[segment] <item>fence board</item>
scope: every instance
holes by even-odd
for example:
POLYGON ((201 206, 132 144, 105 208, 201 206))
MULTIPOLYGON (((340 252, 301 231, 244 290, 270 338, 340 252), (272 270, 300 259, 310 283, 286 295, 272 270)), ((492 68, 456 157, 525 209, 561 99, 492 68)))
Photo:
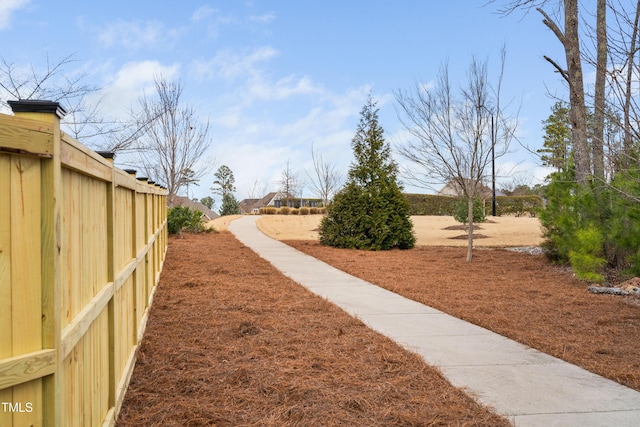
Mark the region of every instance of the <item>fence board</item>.
POLYGON ((135 363, 136 350, 146 323, 149 305, 166 252, 166 191, 137 180, 60 131, 58 117, 45 113, 34 114, 22 113, 23 117, 0 116, 0 401, 21 404, 22 412, 0 411, 0 426, 113 426, 135 363))
POLYGON ((21 383, 55 373, 56 350, 50 349, 47 350, 42 350, 13 357, 3 359, 0 363, 0 389, 5 389, 21 383))
POLYGON ((35 122, 31 120, 25 120, 12 118, 2 115, 0 118, 0 151, 21 152, 25 154, 30 154, 38 156, 53 157, 53 127, 49 124, 41 122, 35 122))
MULTIPOLYGON (((0 191, 0 301, 4 301, 0 314, 0 344, 0 359, 10 358, 13 354, 12 345, 12 339, 11 316, 12 312, 11 301, 11 257, 10 246, 11 242, 10 203, 10 192, 6 191, 0 191)), ((10 175, 10 155, 0 153, 0 183, 5 183, 5 186, 11 186, 10 175)), ((4 388, 0 383, 0 401, 5 402, 13 402, 13 390, 10 388, 4 388)), ((0 411, 0 425, 12 427, 13 423, 11 413, 4 411, 0 411)))

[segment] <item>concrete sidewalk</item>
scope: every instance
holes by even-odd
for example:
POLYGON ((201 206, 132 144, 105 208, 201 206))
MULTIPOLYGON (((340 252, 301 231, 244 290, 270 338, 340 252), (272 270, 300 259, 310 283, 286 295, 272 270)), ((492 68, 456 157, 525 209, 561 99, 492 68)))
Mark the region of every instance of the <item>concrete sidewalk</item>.
POLYGON ((352 276, 262 234, 255 225, 258 216, 246 216, 231 222, 229 229, 237 238, 286 275, 318 295, 332 302, 376 331, 392 339, 407 349, 420 354, 428 364, 438 367, 446 378, 456 387, 463 387, 480 403, 490 406, 517 426, 601 426, 605 427, 640 426, 640 393, 578 367, 513 341, 497 334, 391 292, 352 276))

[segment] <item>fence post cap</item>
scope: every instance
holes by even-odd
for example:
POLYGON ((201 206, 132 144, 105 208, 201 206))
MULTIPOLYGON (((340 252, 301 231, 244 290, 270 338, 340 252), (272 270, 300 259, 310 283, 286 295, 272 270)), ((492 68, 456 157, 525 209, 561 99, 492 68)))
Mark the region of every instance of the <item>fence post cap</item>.
POLYGON ((58 118, 62 119, 68 112, 60 105, 60 103, 48 100, 28 100, 10 100, 8 103, 14 113, 52 113, 56 114, 58 118))
POLYGON ((124 169, 125 172, 131 175, 135 175, 137 174, 137 170, 131 169, 124 169))
POLYGON ((115 154, 114 152, 106 151, 96 151, 96 153, 106 159, 113 159, 115 158, 115 154))

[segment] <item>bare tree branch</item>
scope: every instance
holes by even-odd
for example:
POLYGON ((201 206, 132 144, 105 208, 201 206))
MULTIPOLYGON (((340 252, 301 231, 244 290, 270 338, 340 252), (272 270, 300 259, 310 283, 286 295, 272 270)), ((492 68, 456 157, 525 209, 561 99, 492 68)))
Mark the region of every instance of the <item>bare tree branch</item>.
POLYGON ((322 199, 324 206, 328 206, 328 204, 340 187, 342 179, 336 168, 334 163, 324 160, 320 152, 312 144, 311 151, 314 170, 312 175, 307 171, 306 173, 309 179, 309 183, 312 189, 319 198, 322 199))

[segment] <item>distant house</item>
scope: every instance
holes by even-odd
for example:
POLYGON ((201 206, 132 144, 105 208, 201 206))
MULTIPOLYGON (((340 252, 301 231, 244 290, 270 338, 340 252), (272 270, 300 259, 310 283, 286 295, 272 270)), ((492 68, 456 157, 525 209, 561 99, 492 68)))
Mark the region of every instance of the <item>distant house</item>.
POLYGON ((318 207, 322 206, 322 200, 313 198, 287 198, 286 195, 280 192, 272 192, 259 199, 245 199, 240 202, 240 209, 245 214, 253 214, 258 213, 261 207, 272 207, 279 208, 284 206, 293 207, 299 207, 303 206, 310 207, 318 207))
MULTIPOLYGON (((444 185, 442 189, 437 193, 439 195, 455 197, 462 197, 463 193, 462 189, 460 185, 457 181, 452 179, 444 185)), ((481 198, 488 198, 492 197, 492 189, 480 182, 478 185, 478 193, 481 198)), ((504 194, 496 189, 496 196, 503 196, 504 194)))
POLYGON ((268 206, 279 207, 283 206, 281 201, 284 197, 283 193, 277 192, 271 192, 266 195, 262 198, 258 199, 245 199, 240 202, 240 208, 243 214, 254 214, 259 212, 260 207, 266 207, 268 206))
POLYGON ((203 216, 203 220, 207 221, 219 218, 218 214, 211 210, 201 203, 192 200, 187 197, 179 196, 175 196, 173 199, 173 204, 168 207, 182 206, 197 210, 201 212, 203 216))

